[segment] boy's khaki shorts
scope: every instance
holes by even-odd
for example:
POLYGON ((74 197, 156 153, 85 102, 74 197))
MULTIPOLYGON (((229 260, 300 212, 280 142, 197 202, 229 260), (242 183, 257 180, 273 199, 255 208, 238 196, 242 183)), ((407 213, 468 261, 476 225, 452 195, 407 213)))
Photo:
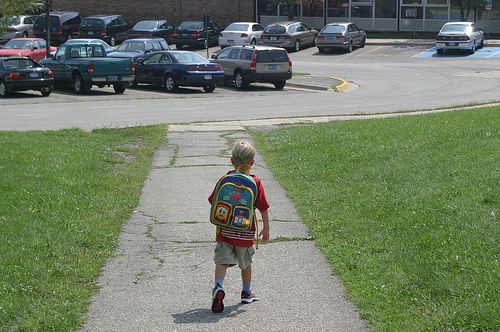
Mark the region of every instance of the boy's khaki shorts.
POLYGON ((234 266, 238 264, 239 268, 243 270, 247 268, 252 262, 253 255, 255 254, 255 246, 247 247, 237 247, 229 244, 225 242, 218 242, 214 250, 215 255, 214 260, 215 264, 234 266))

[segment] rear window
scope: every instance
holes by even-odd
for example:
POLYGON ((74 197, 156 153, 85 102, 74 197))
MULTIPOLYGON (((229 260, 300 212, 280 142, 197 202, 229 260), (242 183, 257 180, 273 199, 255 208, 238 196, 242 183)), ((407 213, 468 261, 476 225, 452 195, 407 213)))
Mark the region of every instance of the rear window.
POLYGON ((172 52, 174 53, 169 53, 180 63, 210 63, 207 59, 200 55, 196 53, 192 52, 172 52))
POLYGON ((139 21, 133 28, 133 29, 140 30, 153 30, 157 28, 158 24, 158 22, 156 21, 139 21))
POLYGON ((145 42, 141 41, 137 42, 132 41, 128 41, 121 44, 117 49, 117 50, 124 51, 135 52, 133 51, 140 52, 141 52, 145 50, 145 42))
POLYGON ((20 18, 16 16, 17 17, 6 17, 0 18, 0 23, 9 26, 16 26, 20 24, 20 18))
POLYGON ((196 30, 202 30, 203 28, 203 24, 202 22, 186 21, 187 22, 182 22, 179 27, 179 29, 196 30))
MULTIPOLYGON (((60 24, 60 20, 59 16, 55 16, 51 15, 50 16, 51 27, 58 27, 60 24)), ((41 15, 43 16, 38 16, 35 23, 33 24, 36 26, 42 27, 45 26, 45 16, 41 15)))
POLYGON ((13 39, 9 41, 4 45, 4 48, 9 49, 27 49, 31 47, 31 41, 27 40, 15 39, 13 39))
POLYGON ((281 34, 286 32, 286 30, 285 26, 279 25, 270 25, 264 29, 264 33, 275 34, 281 34))
POLYGON ((288 62, 288 56, 285 50, 259 50, 257 54, 257 62, 288 62))
POLYGON ((345 30, 345 26, 337 25, 328 25, 324 27, 321 32, 326 33, 343 33, 345 30))
POLYGON ((84 45, 80 46, 70 47, 70 57, 73 58, 81 58, 98 57, 102 57, 104 56, 104 52, 101 45, 84 45))
POLYGON ((41 67, 36 62, 31 59, 9 59, 11 60, 6 60, 4 61, 4 65, 6 69, 21 69, 32 68, 41 67))
POLYGON ((466 31, 468 27, 467 25, 459 24, 448 24, 450 25, 446 25, 442 28, 441 32, 464 32, 466 31))
POLYGON ((249 25, 247 24, 242 24, 234 23, 232 24, 231 24, 227 27, 226 27, 225 31, 247 31, 249 25))
POLYGON ((100 19, 83 19, 81 23, 81 27, 84 28, 95 28, 99 29, 100 28, 104 28, 104 21, 100 19))

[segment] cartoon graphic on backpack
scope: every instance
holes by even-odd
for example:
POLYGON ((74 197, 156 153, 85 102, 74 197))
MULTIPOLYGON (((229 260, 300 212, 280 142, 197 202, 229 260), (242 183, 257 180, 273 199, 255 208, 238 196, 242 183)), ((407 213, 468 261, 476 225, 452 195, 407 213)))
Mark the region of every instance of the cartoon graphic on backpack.
POLYGON ((243 173, 235 172, 225 175, 219 182, 215 190, 211 209, 210 222, 215 225, 223 228, 241 231, 252 231, 254 215, 254 206, 257 194, 257 186, 254 179, 243 173))

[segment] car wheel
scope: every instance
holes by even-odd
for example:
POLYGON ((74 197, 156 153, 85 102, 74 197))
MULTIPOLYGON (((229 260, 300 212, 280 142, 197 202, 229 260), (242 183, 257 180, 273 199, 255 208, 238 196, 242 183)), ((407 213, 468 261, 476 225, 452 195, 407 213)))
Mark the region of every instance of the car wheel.
POLYGON ((169 75, 168 74, 165 78, 164 83, 165 89, 168 91, 166 92, 172 93, 176 91, 178 87, 173 76, 169 75))
POLYGON ((27 38, 28 36, 28 32, 26 31, 24 31, 22 35, 22 38, 27 38))
POLYGON ((80 74, 75 74, 73 77, 73 91, 77 94, 83 94, 89 92, 90 88, 90 85, 84 81, 80 74))
POLYGON ((138 85, 137 81, 134 79, 134 80, 130 82, 129 87, 134 88, 136 88, 138 85))
POLYGON ((297 52, 300 50, 300 40, 297 39, 294 44, 294 51, 297 52))
POLYGON ((242 73, 239 71, 238 70, 235 74, 235 87, 240 90, 242 90, 246 88, 247 84, 245 81, 245 80, 242 73))
POLYGON ((284 88, 286 84, 286 81, 279 81, 277 82, 273 82, 274 85, 276 89, 280 89, 280 90, 284 88))
POLYGON ((318 39, 318 35, 315 35, 313 42, 313 45, 311 46, 316 46, 317 44, 318 39))
POLYGON ((216 84, 211 84, 203 86, 204 91, 208 93, 210 93, 214 91, 216 86, 214 85, 216 84))
POLYGON ((116 94, 123 94, 126 89, 125 85, 123 84, 125 83, 115 83, 114 85, 113 83, 113 87, 116 94))
POLYGON ((353 49, 353 45, 352 40, 348 43, 347 49, 346 47, 346 52, 349 53, 351 53, 353 49))
POLYGON ((365 47, 366 40, 366 36, 365 38, 364 36, 359 46, 361 48, 365 47))
POLYGON ((325 53, 325 48, 321 47, 318 47, 318 52, 321 53, 325 53))
POLYGON ((444 53, 444 50, 442 49, 437 49, 437 54, 441 54, 440 55, 444 53))
POLYGON ((7 97, 9 93, 9 91, 5 83, 4 82, 0 82, 0 97, 7 97))
POLYGON ((482 39, 480 44, 478 48, 478 49, 482 49, 484 46, 484 39, 482 39))
POLYGON ((252 39, 250 43, 250 45, 256 45, 257 43, 256 39, 252 39))
POLYGON ((474 41, 470 50, 469 51, 470 54, 474 54, 476 50, 476 42, 474 41))
POLYGON ((45 87, 40 90, 40 91, 43 97, 47 97, 50 96, 50 95, 52 91, 51 87, 45 87))
POLYGON ((112 46, 116 46, 116 37, 114 36, 113 35, 110 39, 110 45, 112 46))

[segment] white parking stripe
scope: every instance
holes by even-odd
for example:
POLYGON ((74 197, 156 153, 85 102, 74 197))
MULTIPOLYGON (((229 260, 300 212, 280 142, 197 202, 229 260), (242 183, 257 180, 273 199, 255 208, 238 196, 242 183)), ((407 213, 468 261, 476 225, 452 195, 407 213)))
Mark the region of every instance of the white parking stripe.
POLYGON ((375 48, 368 51, 364 52, 360 54, 357 54, 357 56, 361 56, 374 52, 379 49, 383 47, 384 46, 379 46, 375 48))
POLYGON ((487 56, 487 58, 488 58, 500 53, 500 51, 496 51, 498 52, 495 52, 487 56))

